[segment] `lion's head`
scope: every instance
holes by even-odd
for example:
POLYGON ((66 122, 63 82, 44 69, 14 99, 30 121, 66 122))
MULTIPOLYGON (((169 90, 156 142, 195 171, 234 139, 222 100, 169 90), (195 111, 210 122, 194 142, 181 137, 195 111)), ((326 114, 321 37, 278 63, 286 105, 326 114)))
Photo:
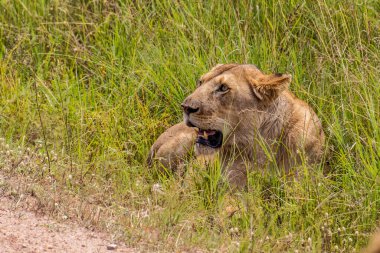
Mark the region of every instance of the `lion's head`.
MULTIPOLYGON (((248 126, 257 128, 260 123, 260 111, 265 110, 288 86, 291 80, 291 75, 285 74, 273 74, 267 75, 263 73, 254 65, 225 64, 223 65, 218 65, 209 72, 202 76, 198 82, 198 86, 195 91, 184 100, 182 106, 184 113, 184 121, 188 126, 198 128, 198 136, 196 142, 200 145, 208 148, 217 149, 221 147, 222 143, 227 144, 234 138, 229 138, 231 134, 241 127, 247 128, 246 120, 253 121, 248 126), (257 112, 257 117, 246 118, 244 112, 250 111, 251 115, 257 112)), ((248 129, 240 129, 240 131, 245 131, 248 129)))

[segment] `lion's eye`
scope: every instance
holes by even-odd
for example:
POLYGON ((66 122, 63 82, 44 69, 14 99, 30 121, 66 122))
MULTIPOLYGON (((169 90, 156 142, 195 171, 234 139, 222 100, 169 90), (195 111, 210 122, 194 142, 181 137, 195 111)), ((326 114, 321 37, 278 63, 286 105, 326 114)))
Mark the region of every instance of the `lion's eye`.
POLYGON ((197 87, 201 86, 202 84, 202 82, 199 78, 196 82, 197 87))
POLYGON ((217 91, 220 92, 226 92, 230 89, 227 85, 223 84, 222 84, 218 87, 217 91))

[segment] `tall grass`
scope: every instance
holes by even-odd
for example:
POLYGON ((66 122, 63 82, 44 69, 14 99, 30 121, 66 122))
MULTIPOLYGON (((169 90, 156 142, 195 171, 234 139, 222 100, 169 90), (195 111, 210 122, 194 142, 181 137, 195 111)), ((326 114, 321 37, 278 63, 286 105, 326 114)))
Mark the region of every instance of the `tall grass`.
POLYGON ((81 184, 67 186, 71 191, 81 192, 95 179, 98 185, 97 191, 133 213, 143 210, 146 215, 119 214, 126 230, 126 241, 134 245, 144 242, 152 249, 183 250, 200 248, 208 250, 270 252, 307 252, 350 252, 361 248, 377 225, 380 207, 379 173, 380 165, 380 2, 368 0, 348 1, 319 0, 263 1, 91 1, 2 0, 0 4, 0 133, 11 145, 36 148, 46 156, 45 166, 26 172, 42 176, 52 175, 65 181, 68 176, 78 179, 81 184), (195 88, 195 80, 215 64, 228 62, 254 63, 265 72, 284 72, 293 74, 291 90, 311 105, 322 120, 328 143, 327 157, 332 173, 324 177, 320 168, 305 168, 308 176, 294 182, 274 172, 253 172, 249 178, 249 191, 236 193, 227 191, 216 182, 218 169, 212 168, 211 172, 190 168, 184 179, 174 177, 158 179, 146 166, 145 158, 152 143, 169 126, 181 120, 180 102, 195 88), (152 185, 159 182, 163 185, 163 194, 150 192, 152 185), (59 163, 48 156, 48 152, 57 156, 59 163))

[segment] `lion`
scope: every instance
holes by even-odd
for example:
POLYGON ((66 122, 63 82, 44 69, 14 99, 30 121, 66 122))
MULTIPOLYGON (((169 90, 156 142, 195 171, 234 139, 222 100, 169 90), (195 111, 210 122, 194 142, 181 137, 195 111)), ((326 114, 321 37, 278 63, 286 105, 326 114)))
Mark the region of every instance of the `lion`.
POLYGON ((265 74, 254 65, 248 64, 219 64, 213 68, 199 79, 195 91, 186 98, 181 105, 183 110, 184 121, 171 127, 158 138, 151 148, 148 160, 150 164, 156 159, 169 169, 175 170, 181 166, 191 152, 197 157, 211 157, 217 155, 221 161, 222 169, 231 185, 242 186, 246 184, 248 171, 258 169, 264 169, 272 163, 287 172, 292 168, 305 162, 311 164, 320 162, 323 156, 325 136, 323 131, 321 122, 312 108, 306 103, 295 96, 288 88, 292 79, 291 74, 265 74))

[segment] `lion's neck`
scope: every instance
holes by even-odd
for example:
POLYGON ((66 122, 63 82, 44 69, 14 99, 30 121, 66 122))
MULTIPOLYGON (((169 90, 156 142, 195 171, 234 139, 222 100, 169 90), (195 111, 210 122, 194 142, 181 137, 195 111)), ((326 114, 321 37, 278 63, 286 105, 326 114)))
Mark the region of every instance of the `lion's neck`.
POLYGON ((262 112, 262 119, 259 125, 258 130, 260 134, 268 143, 280 140, 283 135, 284 128, 288 122, 290 114, 289 111, 291 111, 291 104, 287 96, 284 95, 277 98, 266 110, 262 112))
POLYGON ((224 149, 228 154, 222 151, 227 156, 232 156, 238 154, 241 156, 255 157, 254 161, 259 157, 264 157, 262 146, 264 145, 271 149, 284 138, 284 129, 288 123, 290 111, 291 111, 291 101, 289 101, 289 96, 283 95, 278 98, 268 107, 262 110, 257 110, 247 111, 242 118, 244 119, 237 128, 235 132, 240 134, 232 134, 230 138, 232 138, 224 149))

